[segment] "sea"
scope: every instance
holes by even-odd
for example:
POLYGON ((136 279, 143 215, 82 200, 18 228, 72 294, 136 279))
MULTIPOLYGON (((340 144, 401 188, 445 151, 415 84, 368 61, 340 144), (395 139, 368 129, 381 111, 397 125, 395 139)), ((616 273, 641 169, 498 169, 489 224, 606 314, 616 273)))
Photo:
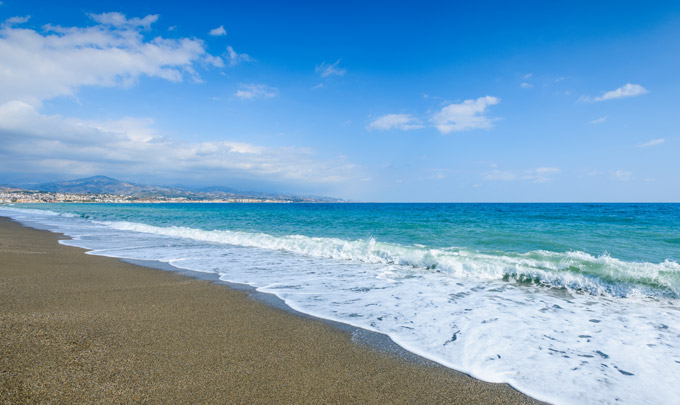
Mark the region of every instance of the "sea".
POLYGON ((276 295, 294 310, 387 335, 406 350, 482 380, 508 384, 537 399, 560 404, 667 404, 680 402, 680 204, 248 204, 192 203, 188 204, 21 204, 0 206, 0 214, 28 225, 63 233, 71 238, 60 243, 89 249, 89 254, 136 260, 155 260, 186 270, 213 274, 226 282, 250 285, 259 291, 276 295))

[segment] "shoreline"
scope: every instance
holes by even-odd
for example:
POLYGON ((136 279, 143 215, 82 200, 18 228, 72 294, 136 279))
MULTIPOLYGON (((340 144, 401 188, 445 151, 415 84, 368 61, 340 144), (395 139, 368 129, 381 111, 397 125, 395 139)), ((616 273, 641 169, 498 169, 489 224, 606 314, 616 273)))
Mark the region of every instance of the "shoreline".
POLYGON ((252 287, 227 283, 196 272, 149 263, 131 262, 114 258, 84 254, 87 250, 56 243, 65 236, 25 226, 0 216, 0 305, 0 336, 3 340, 0 379, 0 402, 44 402, 157 401, 180 400, 196 402, 370 402, 539 403, 505 384, 486 383, 418 356, 396 345, 385 335, 299 313, 272 294, 257 292, 252 287))
POLYGON ((113 258, 137 266, 150 268, 177 274, 186 277, 198 280, 203 280, 235 290, 245 292, 248 297, 272 308, 303 318, 329 325, 333 328, 348 333, 353 342, 360 345, 365 345, 379 352, 398 357, 408 362, 435 367, 440 367, 467 375, 457 370, 449 368, 405 349, 396 343, 386 334, 369 330, 349 324, 308 314, 297 310, 286 304, 284 300, 272 293, 258 291, 256 287, 245 284, 220 280, 218 275, 211 273, 204 273, 176 267, 168 263, 152 260, 113 258))

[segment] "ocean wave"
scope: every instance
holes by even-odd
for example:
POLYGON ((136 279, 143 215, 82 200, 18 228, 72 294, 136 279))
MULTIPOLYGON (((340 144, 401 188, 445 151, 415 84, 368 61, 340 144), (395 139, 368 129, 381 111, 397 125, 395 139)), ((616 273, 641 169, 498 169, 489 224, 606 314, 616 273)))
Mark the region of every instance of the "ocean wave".
POLYGON ((412 245, 382 242, 376 239, 316 238, 298 235, 281 236, 251 232, 203 230, 194 225, 177 226, 183 218, 164 218, 154 226, 140 223, 154 220, 153 211, 135 212, 136 217, 126 222, 115 212, 74 215, 38 210, 16 211, 0 205, 0 214, 73 237, 60 243, 91 249, 90 254, 141 260, 156 260, 189 270, 215 273, 224 281, 248 284, 263 292, 274 294, 296 311, 382 333, 407 350, 485 381, 508 384, 533 397, 553 403, 611 403, 613 398, 622 403, 667 403, 680 396, 677 385, 668 383, 679 361, 677 340, 680 329, 676 299, 658 299, 678 296, 680 264, 667 260, 659 263, 624 261, 606 254, 594 255, 585 252, 537 250, 516 254, 505 249, 433 248, 422 238, 412 245), (551 288, 564 288, 582 293, 565 294, 551 288))
POLYGON ((386 264, 404 266, 482 280, 502 280, 525 284, 531 284, 554 288, 562 288, 597 295, 623 297, 639 295, 677 298, 680 294, 680 263, 668 260, 658 263, 623 261, 605 254, 596 256, 581 251, 553 252, 540 250, 524 253, 494 252, 480 252, 457 248, 430 248, 420 245, 407 246, 370 239, 346 240, 335 238, 311 237, 299 235, 277 236, 261 233, 221 230, 206 230, 177 226, 161 227, 131 222, 116 221, 98 223, 116 230, 137 232, 198 241, 288 252, 318 258, 355 261, 373 264, 386 264))

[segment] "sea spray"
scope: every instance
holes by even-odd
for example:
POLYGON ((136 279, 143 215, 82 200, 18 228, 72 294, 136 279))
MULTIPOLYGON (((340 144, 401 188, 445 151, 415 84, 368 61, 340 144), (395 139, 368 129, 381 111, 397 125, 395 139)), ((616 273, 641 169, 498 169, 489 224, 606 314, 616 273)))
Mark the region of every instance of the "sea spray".
POLYGON ((667 260, 661 263, 627 262, 612 258, 606 254, 598 257, 582 252, 559 252, 535 251, 522 254, 501 252, 480 253, 459 248, 435 249, 424 246, 403 246, 396 244, 379 242, 372 238, 367 240, 348 240, 291 235, 279 237, 266 234, 234 231, 210 231, 176 226, 160 227, 128 222, 100 222, 104 226, 119 230, 137 232, 209 242, 272 250, 277 250, 321 258, 356 261, 373 264, 389 264, 418 267, 422 269, 443 272, 458 277, 465 277, 483 280, 501 280, 535 284, 550 287, 562 287, 598 295, 626 296, 633 295, 657 295, 677 297, 680 292, 680 264, 667 260))

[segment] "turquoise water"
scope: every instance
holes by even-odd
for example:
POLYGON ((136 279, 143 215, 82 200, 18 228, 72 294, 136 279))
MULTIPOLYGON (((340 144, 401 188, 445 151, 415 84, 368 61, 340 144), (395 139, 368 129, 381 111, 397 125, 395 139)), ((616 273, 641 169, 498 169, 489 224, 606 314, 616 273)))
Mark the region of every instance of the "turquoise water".
POLYGON ((594 255, 608 254, 621 260, 660 262, 667 260, 680 261, 680 204, 107 204, 50 204, 42 207, 59 212, 71 212, 99 220, 142 222, 149 225, 162 226, 174 225, 209 230, 225 230, 266 233, 277 236, 296 234, 312 237, 329 237, 349 240, 374 238, 381 241, 405 245, 418 244, 435 248, 458 247, 488 251, 501 251, 523 253, 538 250, 546 250, 555 252, 582 251, 594 255))
MULTIPOLYGON (((659 288, 671 295, 680 294, 680 273, 660 267, 657 271, 639 271, 624 264, 617 266, 602 261, 608 257, 626 262, 659 264, 680 262, 680 204, 123 204, 109 205, 87 204, 50 204, 43 207, 56 212, 69 212, 97 221, 124 221, 162 227, 174 226, 209 231, 236 231, 280 237, 299 235, 315 238, 335 238, 346 241, 371 240, 404 248, 464 250, 492 256, 524 257, 547 262, 561 272, 597 277, 605 283, 617 281, 659 288), (589 254, 579 260, 573 255, 564 256, 575 251, 589 254), (545 255, 548 251, 559 255, 545 255)), ((550 281, 530 271, 520 272, 510 269, 501 275, 507 279, 533 280, 539 283, 550 281)), ((397 260, 387 246, 382 256, 387 260, 397 260)), ((442 265, 435 260, 423 267, 442 265)), ((307 252, 313 254, 314 247, 310 247, 307 252)))
POLYGON ((190 270, 215 273, 223 280, 249 284, 283 298, 289 306, 310 314, 385 333, 408 350, 488 381, 506 382, 537 398, 559 403, 669 403, 680 396, 680 204, 41 204, 0 207, 0 214, 67 234, 74 239, 65 243, 92 249, 94 254, 133 259, 157 260, 190 270))

